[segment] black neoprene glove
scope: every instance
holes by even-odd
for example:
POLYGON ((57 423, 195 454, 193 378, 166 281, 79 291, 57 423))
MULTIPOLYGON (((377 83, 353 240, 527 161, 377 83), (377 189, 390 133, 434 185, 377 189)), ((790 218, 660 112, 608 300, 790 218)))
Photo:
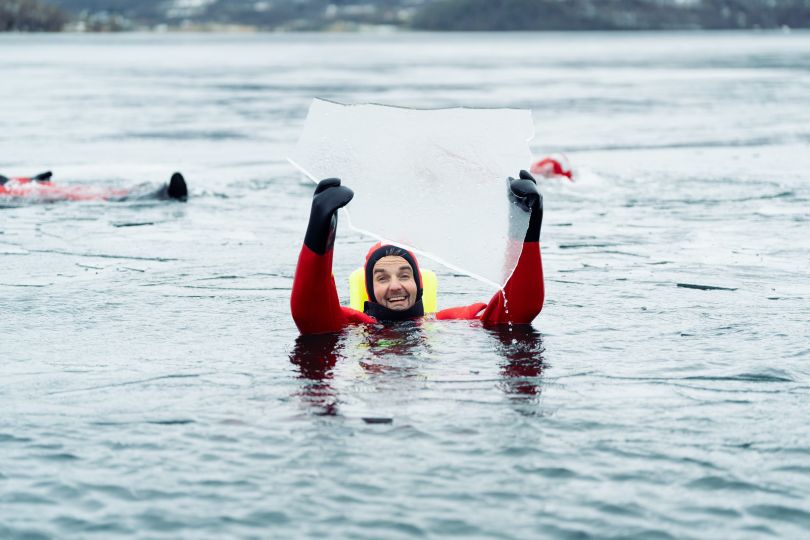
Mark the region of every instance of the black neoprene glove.
POLYGON ((539 240, 543 214, 543 198, 537 187, 536 181, 530 173, 521 169, 518 179, 508 177, 509 188, 508 192, 509 200, 524 211, 531 213, 528 228, 525 235, 524 242, 538 242, 539 240))
POLYGON ((322 255, 333 248, 337 223, 337 210, 346 205, 352 200, 354 193, 350 188, 340 185, 340 178, 330 178, 321 181, 317 186, 314 194, 309 222, 304 241, 305 245, 316 254, 322 255))

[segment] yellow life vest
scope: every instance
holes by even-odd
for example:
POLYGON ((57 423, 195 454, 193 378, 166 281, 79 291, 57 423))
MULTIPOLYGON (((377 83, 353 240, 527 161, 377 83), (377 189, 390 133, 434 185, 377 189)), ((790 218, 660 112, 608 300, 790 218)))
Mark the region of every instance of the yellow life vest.
MULTIPOLYGON (((350 295, 350 307, 359 311, 363 311, 364 307, 364 303, 368 300, 368 296, 365 284, 365 271, 362 266, 353 271, 349 277, 350 295)), ((437 310, 437 291, 438 287, 437 278, 433 271, 424 269, 420 271, 420 275, 423 292, 422 300, 425 313, 435 313, 437 310)))

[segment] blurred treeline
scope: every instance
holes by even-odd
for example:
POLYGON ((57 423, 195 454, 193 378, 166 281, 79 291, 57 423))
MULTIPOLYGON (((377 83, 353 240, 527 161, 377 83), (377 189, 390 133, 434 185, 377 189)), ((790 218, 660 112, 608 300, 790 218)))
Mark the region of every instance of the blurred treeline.
POLYGON ((416 15, 411 25, 417 28, 433 30, 652 30, 671 29, 738 29, 790 27, 795 28, 810 27, 810 0, 702 0, 682 2, 650 0, 441 0, 427 6, 416 15))
POLYGON ((229 30, 332 31, 360 30, 375 26, 443 31, 570 30, 615 30, 801 28, 810 27, 810 0, 214 0, 200 1, 176 0, 0 0, 0 30, 37 31, 69 30, 90 31, 150 30, 156 29, 229 30))
POLYGON ((810 0, 702 0, 687 2, 652 0, 441 0, 427 6, 415 16, 411 26, 427 30, 665 30, 810 27, 810 0))
POLYGON ((37 0, 0 0, 0 31, 61 31, 68 20, 68 15, 56 6, 37 0))

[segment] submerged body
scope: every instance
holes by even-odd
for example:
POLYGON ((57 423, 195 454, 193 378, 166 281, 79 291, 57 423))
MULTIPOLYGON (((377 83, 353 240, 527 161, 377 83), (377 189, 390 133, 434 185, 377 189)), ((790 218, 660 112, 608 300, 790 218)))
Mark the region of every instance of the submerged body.
POLYGON ((0 175, 0 200, 5 199, 22 200, 30 202, 87 201, 122 201, 132 199, 169 199, 186 200, 188 195, 187 185, 182 175, 178 172, 174 173, 169 182, 156 189, 152 186, 136 186, 132 188, 115 188, 73 184, 75 185, 61 185, 51 181, 52 173, 48 171, 32 177, 7 177, 0 175))

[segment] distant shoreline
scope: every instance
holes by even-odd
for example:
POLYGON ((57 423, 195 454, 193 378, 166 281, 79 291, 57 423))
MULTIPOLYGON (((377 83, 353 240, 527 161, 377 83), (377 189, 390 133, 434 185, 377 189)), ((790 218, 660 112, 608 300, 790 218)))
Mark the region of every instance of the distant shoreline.
POLYGON ((0 31, 0 35, 125 35, 147 34, 162 35, 203 35, 207 34, 230 35, 370 35, 442 34, 448 35, 463 34, 497 35, 502 34, 584 34, 592 33, 611 34, 728 34, 738 33, 743 34, 779 34, 806 33, 810 32, 810 27, 792 28, 713 29, 620 29, 542 30, 427 30, 408 28, 370 28, 347 30, 285 30, 263 29, 187 28, 168 28, 164 29, 144 28, 110 31, 87 31, 70 29, 42 31, 0 31))
POLYGON ((245 0, 218 2, 177 3, 160 0, 119 0, 113 8, 100 9, 97 0, 0 0, 0 32, 63 32, 102 33, 135 32, 254 33, 389 33, 422 31, 437 32, 607 32, 616 31, 629 32, 745 30, 785 31, 810 28, 810 0, 781 0, 766 6, 759 0, 571 0, 429 0, 352 0, 349 4, 323 0, 291 3, 245 0))

